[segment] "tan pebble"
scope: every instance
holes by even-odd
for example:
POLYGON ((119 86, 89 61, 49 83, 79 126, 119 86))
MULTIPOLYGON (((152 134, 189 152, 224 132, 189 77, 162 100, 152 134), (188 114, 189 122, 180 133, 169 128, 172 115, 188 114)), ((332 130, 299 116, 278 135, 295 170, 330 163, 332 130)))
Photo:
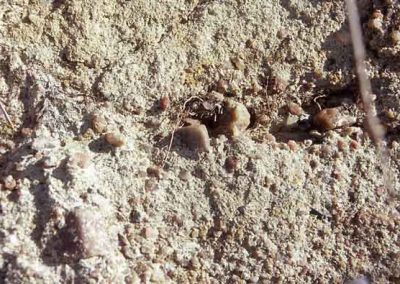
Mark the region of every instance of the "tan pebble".
POLYGON ((218 132, 227 134, 228 136, 235 137, 241 135, 247 128, 250 124, 250 114, 247 108, 242 104, 234 101, 230 99, 225 100, 224 109, 225 113, 221 119, 219 128, 218 132))
POLYGON ((346 144, 342 139, 339 139, 337 142, 337 146, 340 151, 342 151, 346 150, 347 145, 346 144))
POLYGON ((226 80, 220 79, 217 83, 216 90, 217 88, 217 92, 224 94, 228 92, 229 88, 229 84, 226 80))
POLYGON ((360 146, 360 145, 357 141, 353 140, 351 140, 349 146, 351 150, 355 150, 359 148, 360 146))
POLYGON ((88 153, 78 152, 80 153, 76 153, 70 156, 68 163, 68 166, 71 167, 85 169, 89 167, 91 163, 91 158, 89 154, 88 153))
POLYGON ((209 135, 207 129, 205 125, 191 125, 193 126, 188 126, 180 128, 176 131, 177 136, 179 136, 184 143, 192 150, 205 151, 209 151, 211 148, 209 135))
POLYGON ((270 133, 267 133, 265 136, 265 140, 270 143, 275 143, 276 141, 276 139, 274 135, 270 133))
POLYGON ((237 57, 231 59, 232 63, 234 66, 236 70, 241 70, 241 71, 245 69, 245 63, 244 65, 243 60, 237 57))
POLYGON ((264 114, 259 114, 257 117, 257 122, 262 125, 266 125, 270 120, 270 117, 268 115, 264 114))
POLYGON ((400 31, 396 30, 395 30, 391 32, 390 36, 393 43, 396 44, 400 42, 400 31))
POLYGON ((8 190, 13 190, 15 189, 17 184, 16 181, 12 175, 9 175, 3 179, 4 188, 8 190))
POLYGON ((291 151, 295 151, 299 148, 298 147, 297 143, 293 140, 289 140, 287 143, 288 146, 291 151))
POLYGON ((272 77, 268 79, 268 83, 267 90, 268 92, 272 92, 274 94, 279 93, 283 93, 281 92, 285 91, 289 84, 288 83, 285 79, 278 76, 272 76, 272 77))
POLYGON ((155 228, 149 227, 147 227, 142 230, 142 236, 147 239, 156 239, 158 236, 158 230, 155 228))
POLYGON ((248 39, 246 42, 246 47, 249 48, 253 49, 256 48, 256 41, 252 39, 248 39))
POLYGON ((108 133, 104 136, 107 143, 115 147, 120 147, 124 145, 125 143, 125 137, 120 134, 112 133, 108 133))
POLYGON ((238 167, 238 159, 234 157, 228 157, 225 161, 225 167, 227 172, 229 173, 233 173, 238 167))
POLYGON ((33 132, 34 131, 30 128, 22 128, 21 130, 21 134, 23 137, 27 137, 27 138, 32 136, 33 132))
POLYGON ((199 269, 201 265, 199 259, 195 256, 193 256, 190 262, 190 265, 192 269, 199 269))
POLYGON ((160 98, 159 105, 160 109, 163 111, 164 111, 169 108, 170 104, 170 100, 168 96, 163 96, 160 98))
POLYGON ((94 132, 99 134, 105 132, 107 129, 107 122, 105 119, 105 118, 98 114, 95 114, 92 116, 91 125, 94 132))
POLYGON ((179 174, 179 178, 182 180, 186 181, 190 179, 191 175, 190 171, 186 170, 181 170, 179 174))
POLYGON ((148 176, 159 178, 161 178, 162 174, 162 169, 160 167, 156 166, 150 166, 152 167, 148 167, 146 171, 148 176))
POLYGON ((262 90, 262 88, 259 83, 255 80, 253 80, 252 83, 252 91, 255 95, 256 94, 262 90))
POLYGON ((375 10, 372 14, 370 19, 368 23, 368 27, 371 29, 377 30, 381 31, 383 27, 383 15, 380 10, 375 10))
POLYGON ((280 39, 285 39, 283 38, 287 37, 288 33, 286 29, 283 28, 281 29, 277 32, 277 37, 280 39))
POLYGON ((289 103, 287 107, 288 107, 289 112, 293 115, 300 116, 303 112, 303 110, 301 106, 295 103, 291 102, 292 103, 289 103))
POLYGON ((320 130, 325 131, 331 130, 337 128, 350 126, 356 122, 355 118, 350 116, 342 115, 340 110, 337 108, 328 108, 321 111, 315 115, 313 119, 314 125, 320 129, 320 130))

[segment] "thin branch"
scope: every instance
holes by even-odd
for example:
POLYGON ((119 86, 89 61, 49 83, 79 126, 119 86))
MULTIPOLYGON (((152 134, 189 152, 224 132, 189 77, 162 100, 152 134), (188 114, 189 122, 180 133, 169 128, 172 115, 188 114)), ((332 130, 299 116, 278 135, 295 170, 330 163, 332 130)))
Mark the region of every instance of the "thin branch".
POLYGON ((11 119, 6 110, 1 100, 0 103, 0 109, 4 116, 5 116, 6 120, 13 130, 15 130, 14 124, 12 123, 11 119))
POLYGON ((359 87, 363 104, 364 110, 366 114, 366 122, 367 130, 376 146, 384 175, 383 177, 386 190, 390 193, 393 193, 392 179, 390 167, 390 156, 385 143, 385 131, 379 119, 376 115, 377 113, 373 98, 371 83, 367 74, 365 61, 366 57, 366 50, 363 42, 362 31, 358 9, 355 0, 346 0, 353 49, 357 74, 359 83, 359 87))

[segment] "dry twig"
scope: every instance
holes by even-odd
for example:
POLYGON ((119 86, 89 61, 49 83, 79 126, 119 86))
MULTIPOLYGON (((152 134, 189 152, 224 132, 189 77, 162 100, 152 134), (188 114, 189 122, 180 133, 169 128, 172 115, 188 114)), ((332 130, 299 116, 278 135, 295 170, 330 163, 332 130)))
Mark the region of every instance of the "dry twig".
POLYGON ((384 183, 386 188, 389 193, 394 193, 392 183, 390 165, 390 156, 386 147, 385 140, 385 132, 383 127, 380 122, 379 118, 376 115, 376 109, 372 95, 371 83, 368 77, 365 64, 366 54, 365 47, 363 42, 362 31, 358 9, 355 0, 346 0, 351 36, 356 68, 361 96, 365 113, 366 113, 366 125, 369 133, 376 146, 384 175, 384 183))
POLYGON ((14 131, 15 128, 14 125, 11 120, 11 119, 6 110, 2 101, 0 101, 0 109, 5 117, 5 118, 7 122, 11 127, 14 131))

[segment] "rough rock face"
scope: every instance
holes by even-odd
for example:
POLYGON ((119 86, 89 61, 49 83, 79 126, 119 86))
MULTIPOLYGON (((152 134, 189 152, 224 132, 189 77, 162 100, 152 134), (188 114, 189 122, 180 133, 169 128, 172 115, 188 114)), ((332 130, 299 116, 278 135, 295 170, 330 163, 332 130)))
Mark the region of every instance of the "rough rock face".
MULTIPOLYGON (((380 161, 363 125, 364 112, 359 102, 351 43, 343 0, 320 1, 316 0, 168 0, 91 0, 0 0, 0 99, 12 123, 0 112, 0 283, 341 283, 359 281, 371 283, 397 283, 400 278, 399 238, 400 230, 399 200, 384 187, 380 161), (340 117, 322 112, 317 126, 313 119, 319 110, 336 109, 359 122, 347 128, 340 117), (182 126, 183 135, 169 148, 171 133, 182 126), (221 133, 216 129, 222 121, 221 133)), ((368 57, 366 63, 376 98, 376 110, 385 128, 394 189, 400 189, 400 87, 399 0, 358 1, 368 57)))
POLYGON ((78 259, 83 258, 89 258, 95 256, 100 256, 112 253, 112 247, 108 236, 107 235, 107 229, 101 216, 100 213, 92 209, 76 208, 67 214, 66 219, 66 224, 62 234, 63 248, 67 255, 78 259))

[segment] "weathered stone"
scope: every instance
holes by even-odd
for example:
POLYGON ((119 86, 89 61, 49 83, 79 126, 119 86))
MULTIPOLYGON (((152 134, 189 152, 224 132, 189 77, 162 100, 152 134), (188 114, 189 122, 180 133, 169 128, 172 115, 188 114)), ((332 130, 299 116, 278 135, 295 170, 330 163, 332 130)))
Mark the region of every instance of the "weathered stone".
POLYGON ((250 114, 246 107, 242 104, 234 101, 230 99, 226 99, 224 105, 224 113, 220 120, 217 132, 226 134, 231 137, 239 136, 241 134, 247 129, 250 124, 250 114))
POLYGON ((108 133, 104 136, 106 141, 106 142, 112 146, 117 147, 122 147, 125 143, 125 137, 120 134, 114 133, 108 133))
POLYGON ((353 117, 349 116, 342 113, 339 108, 328 108, 321 111, 315 115, 313 119, 314 125, 318 128, 323 131, 326 131, 331 130, 337 128, 349 126, 353 125, 356 121, 357 120, 353 117))
POLYGON ((69 255, 75 258, 89 258, 95 256, 107 255, 111 250, 111 247, 109 239, 105 229, 101 215, 97 212, 93 210, 81 208, 75 208, 66 216, 66 226, 62 233, 62 238, 65 252, 69 255))
POLYGON ((205 125, 192 125, 190 126, 182 127, 176 131, 177 136, 192 150, 203 151, 209 151, 211 147, 210 144, 209 134, 205 125))

